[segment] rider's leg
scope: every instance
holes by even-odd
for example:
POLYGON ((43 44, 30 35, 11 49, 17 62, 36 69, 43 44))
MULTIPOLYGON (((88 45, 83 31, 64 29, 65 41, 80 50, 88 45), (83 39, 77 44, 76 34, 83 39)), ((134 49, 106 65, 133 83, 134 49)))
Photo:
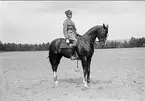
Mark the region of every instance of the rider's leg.
POLYGON ((68 33, 68 38, 70 42, 70 46, 69 44, 70 48, 72 48, 71 56, 70 59, 73 60, 77 59, 77 57, 75 53, 75 49, 77 44, 77 40, 74 32, 72 32, 72 31, 68 33))
POLYGON ((70 46, 72 49, 71 55, 70 59, 73 60, 77 59, 77 56, 75 50, 77 42, 78 41, 72 40, 71 39, 72 44, 70 44, 70 46))

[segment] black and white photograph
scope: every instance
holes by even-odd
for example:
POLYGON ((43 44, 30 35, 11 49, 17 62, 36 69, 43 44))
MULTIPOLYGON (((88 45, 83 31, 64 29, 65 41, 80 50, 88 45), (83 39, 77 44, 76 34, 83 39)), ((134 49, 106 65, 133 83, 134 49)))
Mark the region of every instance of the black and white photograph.
POLYGON ((145 101, 145 1, 88 1, 56 1, 38 0, 30 1, 24 0, 16 1, 4 1, 0 1, 0 101, 145 101))

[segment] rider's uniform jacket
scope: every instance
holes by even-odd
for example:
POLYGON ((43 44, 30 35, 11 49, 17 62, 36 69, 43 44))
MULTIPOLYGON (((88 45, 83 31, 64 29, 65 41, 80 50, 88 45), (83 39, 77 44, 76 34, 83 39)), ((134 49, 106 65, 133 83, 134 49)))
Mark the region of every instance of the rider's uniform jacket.
POLYGON ((68 38, 70 40, 76 40, 76 36, 75 38, 76 34, 76 30, 75 25, 73 21, 69 19, 66 19, 63 24, 63 31, 65 38, 68 38))

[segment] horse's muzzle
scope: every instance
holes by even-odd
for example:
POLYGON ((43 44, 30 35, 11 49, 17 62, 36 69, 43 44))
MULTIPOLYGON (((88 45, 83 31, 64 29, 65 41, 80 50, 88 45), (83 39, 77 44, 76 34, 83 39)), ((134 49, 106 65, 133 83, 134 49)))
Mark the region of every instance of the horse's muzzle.
POLYGON ((99 43, 102 49, 105 45, 106 41, 103 41, 99 42, 99 43))

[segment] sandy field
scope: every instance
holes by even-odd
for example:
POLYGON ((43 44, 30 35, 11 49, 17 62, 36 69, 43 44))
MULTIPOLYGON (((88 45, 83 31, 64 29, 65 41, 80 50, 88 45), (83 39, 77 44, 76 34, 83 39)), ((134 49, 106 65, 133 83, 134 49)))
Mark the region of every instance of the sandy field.
POLYGON ((76 71, 76 61, 72 61, 63 57, 58 69, 58 74, 59 86, 55 88, 53 81, 53 75, 51 67, 49 61, 47 57, 48 55, 48 51, 36 52, 1 52, 0 55, 0 101, 145 101, 145 48, 129 48, 127 49, 106 49, 102 50, 100 49, 96 49, 94 54, 92 58, 91 67, 91 83, 89 89, 84 89, 82 81, 83 74, 82 69, 80 62, 79 63, 79 67, 80 71, 76 71))

